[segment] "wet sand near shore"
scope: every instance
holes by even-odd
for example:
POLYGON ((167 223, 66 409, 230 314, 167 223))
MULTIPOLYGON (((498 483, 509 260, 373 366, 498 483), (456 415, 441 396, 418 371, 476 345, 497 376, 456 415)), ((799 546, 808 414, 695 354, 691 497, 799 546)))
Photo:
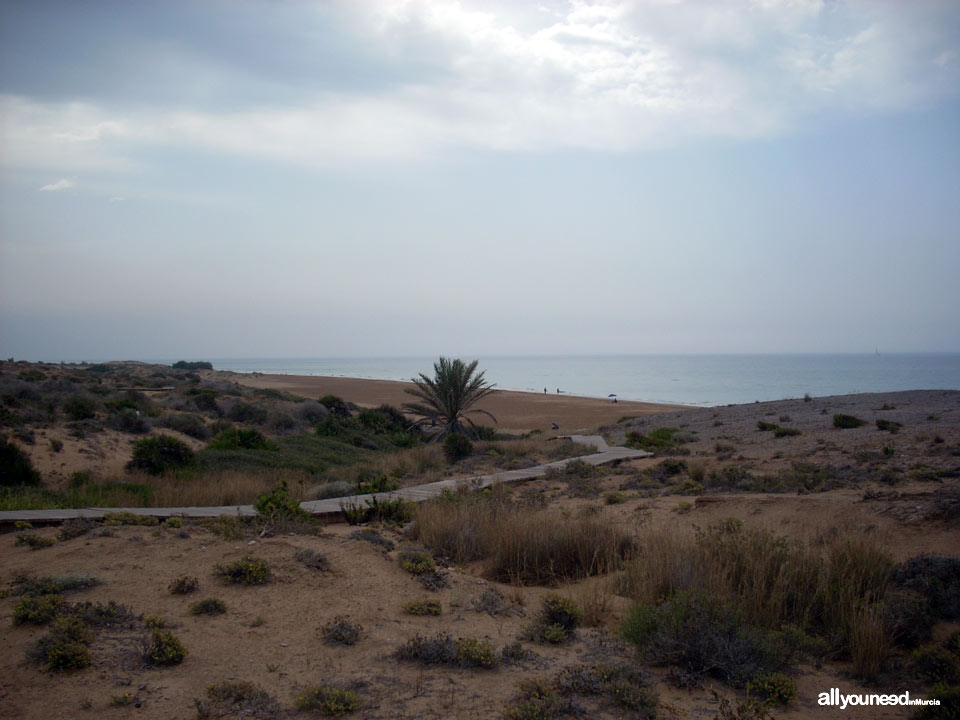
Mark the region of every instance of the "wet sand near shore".
MULTIPOLYGON (((482 414, 473 415, 473 420, 479 424, 492 425, 500 432, 525 432, 537 429, 549 434, 565 434, 591 431, 602 425, 611 424, 624 417, 644 417, 660 413, 688 409, 687 406, 629 401, 614 402, 610 400, 575 396, 498 390, 477 406, 493 414, 497 419, 496 425, 482 414), (551 430, 554 423, 559 426, 559 430, 551 430)), ((407 382, 336 377, 224 373, 229 379, 251 387, 275 389, 314 399, 330 393, 363 407, 373 407, 384 403, 398 407, 414 399, 404 391, 414 385, 407 382)))

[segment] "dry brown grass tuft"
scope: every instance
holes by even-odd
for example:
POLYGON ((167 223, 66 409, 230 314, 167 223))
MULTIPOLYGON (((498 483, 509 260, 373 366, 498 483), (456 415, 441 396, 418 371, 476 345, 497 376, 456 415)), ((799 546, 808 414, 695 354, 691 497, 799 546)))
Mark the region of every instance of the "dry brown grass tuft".
POLYGON ((563 519, 556 513, 545 510, 535 510, 516 504, 500 489, 488 492, 450 494, 436 501, 421 504, 417 509, 415 531, 418 541, 457 562, 487 559, 487 575, 492 579, 519 584, 550 584, 602 574, 617 569, 632 545, 625 532, 595 517, 563 519))

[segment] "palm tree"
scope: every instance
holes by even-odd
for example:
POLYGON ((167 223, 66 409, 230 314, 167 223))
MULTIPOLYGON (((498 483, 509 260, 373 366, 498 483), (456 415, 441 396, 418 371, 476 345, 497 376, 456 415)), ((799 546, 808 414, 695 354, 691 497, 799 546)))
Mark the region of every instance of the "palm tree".
POLYGON ((497 422, 495 417, 488 411, 471 407, 494 391, 494 386, 487 383, 482 372, 476 373, 478 360, 466 364, 461 360, 441 357, 434 365, 434 377, 430 378, 422 373, 412 380, 415 387, 406 391, 421 402, 404 404, 403 409, 409 413, 420 418, 413 425, 420 426, 428 422, 440 428, 433 440, 449 434, 464 434, 476 425, 467 415, 481 413, 497 422))

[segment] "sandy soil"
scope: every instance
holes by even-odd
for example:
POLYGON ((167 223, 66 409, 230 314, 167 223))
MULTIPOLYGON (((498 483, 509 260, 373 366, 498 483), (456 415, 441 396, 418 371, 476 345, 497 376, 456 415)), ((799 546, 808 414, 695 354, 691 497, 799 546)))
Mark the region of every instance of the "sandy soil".
MULTIPOLYGON (((483 578, 483 564, 444 569, 452 587, 431 594, 397 564, 396 555, 350 537, 355 527, 334 523, 321 536, 293 535, 228 542, 197 526, 185 531, 121 526, 114 537, 84 536, 35 551, 16 546, 14 533, 0 534, 0 588, 11 590, 16 575, 90 574, 104 584, 70 596, 69 600, 119 601, 139 613, 164 616, 190 653, 182 665, 162 670, 145 669, 136 652, 143 630, 101 631, 91 649, 95 667, 75 673, 49 673, 24 659, 44 629, 11 625, 16 596, 0 598, 0 718, 194 718, 194 703, 212 682, 241 679, 259 684, 277 698, 292 718, 292 698, 306 684, 334 681, 358 683, 366 704, 356 718, 499 718, 521 678, 549 677, 574 664, 633 658, 614 634, 630 602, 611 593, 612 577, 552 589, 581 602, 600 596, 606 602, 602 627, 582 629, 574 643, 560 647, 529 645, 539 658, 522 666, 505 665, 493 671, 429 668, 397 661, 392 653, 413 635, 441 633, 487 639, 498 649, 517 639, 547 588, 496 587, 523 604, 525 615, 491 616, 474 611, 470 602, 493 583, 483 578), (274 581, 262 587, 225 586, 212 575, 215 566, 247 553, 266 559, 273 569, 274 581), (317 630, 339 615, 364 626, 364 638, 352 648, 324 645, 317 630), (188 603, 207 596, 223 599, 229 611, 220 617, 191 616, 188 603), (293 558, 297 547, 318 550, 330 560, 330 572, 312 571, 293 558), (441 617, 414 617, 403 612, 405 602, 438 599, 444 608, 441 617), (170 595, 166 586, 183 573, 199 577, 201 590, 193 596, 170 595), (112 705, 127 692, 141 707, 112 705)), ((939 391, 855 396, 684 410, 632 421, 635 432, 671 425, 692 434, 682 460, 705 471, 737 464, 756 474, 773 474, 805 460, 846 472, 858 485, 815 494, 713 493, 697 496, 627 492, 626 502, 606 506, 602 497, 572 498, 555 479, 526 483, 522 491, 542 494, 551 505, 572 516, 588 511, 636 533, 650 525, 701 527, 730 516, 804 539, 849 531, 870 537, 899 560, 925 551, 960 556, 960 529, 956 507, 960 492, 960 393, 939 391), (847 412, 870 421, 860 429, 836 430, 831 422, 833 412, 847 412), (758 419, 796 428, 803 434, 779 439, 756 428, 758 419), (875 428, 878 417, 903 423, 896 435, 875 428)), ((905 718, 912 713, 905 708, 820 708, 816 694, 837 686, 844 694, 869 691, 847 677, 844 665, 801 666, 796 678, 800 695, 792 706, 774 713, 777 718, 905 718)), ((706 689, 683 692, 664 682, 661 670, 651 670, 659 678, 660 717, 708 720, 717 712, 706 689)), ((374 382, 310 378, 302 392, 312 397, 332 391, 358 403, 399 402, 374 382), (368 396, 347 391, 367 385, 368 396)), ((603 479, 603 490, 616 489, 659 458, 626 462, 603 479)), ((536 408, 507 417, 537 417, 553 401, 569 408, 580 399, 509 393, 535 402, 536 408)), ((923 693, 907 680, 878 691, 923 693)), ((614 718, 616 714, 588 705, 590 718, 614 718)), ((616 441, 629 428, 605 427, 607 438, 616 441)), ((636 414, 620 403, 610 409, 615 416, 636 414)), ((403 543, 400 533, 383 528, 384 535, 403 543)), ((56 527, 35 530, 39 535, 56 536, 56 527)), ((607 403, 586 400, 601 414, 607 403)), ((937 638, 955 627, 939 626, 937 638)))
MULTIPOLYGON (((510 391, 496 391, 476 406, 489 412, 497 418, 496 429, 501 432, 523 432, 538 429, 548 434, 569 434, 589 431, 601 425, 613 423, 623 417, 642 417, 673 410, 681 410, 685 406, 623 401, 615 403, 609 400, 557 394, 544 394, 510 391), (559 425, 559 431, 551 431, 553 422, 559 425)), ((398 407, 415 399, 405 392, 413 383, 334 377, 224 373, 230 380, 254 387, 278 389, 315 400, 326 394, 334 394, 363 407, 371 407, 386 403, 398 407)), ((472 419, 479 424, 493 425, 486 416, 479 414, 472 419)))

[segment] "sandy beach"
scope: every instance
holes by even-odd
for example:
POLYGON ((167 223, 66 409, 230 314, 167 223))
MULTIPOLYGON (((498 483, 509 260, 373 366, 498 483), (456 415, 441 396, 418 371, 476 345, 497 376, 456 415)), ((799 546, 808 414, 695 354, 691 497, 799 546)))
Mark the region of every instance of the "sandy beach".
MULTIPOLYGON (((685 410, 686 406, 665 404, 625 401, 615 403, 611 400, 552 393, 544 394, 498 390, 478 406, 497 417, 496 429, 501 432, 526 432, 537 429, 549 434, 562 434, 588 432, 602 425, 612 424, 624 417, 645 417, 659 413, 685 410), (559 430, 551 430, 554 423, 559 424, 559 430)), ((373 407, 384 403, 398 407, 414 399, 405 391, 414 384, 406 382, 337 377, 222 373, 228 379, 252 387, 274 389, 313 399, 329 394, 336 395, 361 407, 373 407)), ((491 425, 490 419, 480 413, 474 420, 480 424, 491 425)))

